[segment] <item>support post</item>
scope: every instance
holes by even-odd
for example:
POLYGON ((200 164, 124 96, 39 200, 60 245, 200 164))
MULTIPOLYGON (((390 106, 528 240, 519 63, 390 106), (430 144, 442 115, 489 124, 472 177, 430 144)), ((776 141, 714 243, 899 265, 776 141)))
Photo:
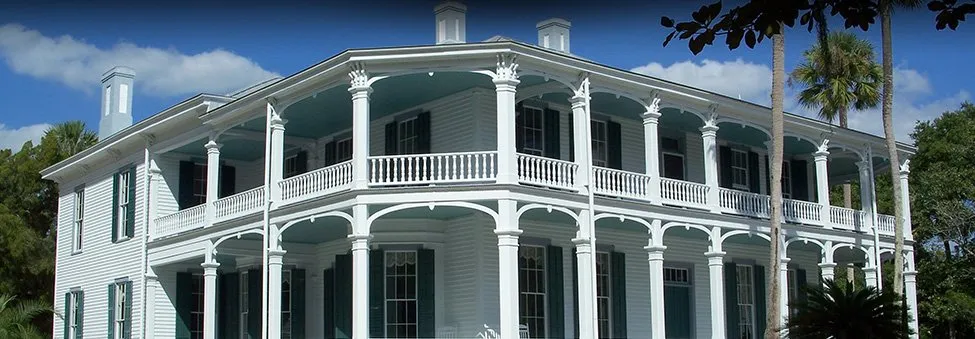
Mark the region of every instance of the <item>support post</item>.
POLYGON ((828 179, 828 158, 829 152, 821 147, 814 155, 816 173, 817 193, 817 200, 821 207, 820 219, 825 229, 832 229, 832 222, 830 218, 829 184, 828 179))
POLYGON ((723 258, 726 252, 709 252, 704 254, 708 257, 710 288, 711 316, 711 339, 726 339, 725 301, 723 263, 723 258))
POLYGON ((901 190, 900 194, 901 196, 901 200, 903 220, 899 222, 903 222, 904 239, 908 241, 913 241, 910 204, 909 185, 909 160, 906 160, 900 167, 899 177, 901 190))
POLYGON ((661 114, 659 111, 659 98, 653 98, 643 114, 644 137, 645 147, 645 170, 646 174, 649 178, 647 193, 651 204, 658 205, 662 205, 661 196, 661 171, 659 167, 659 161, 660 157, 659 152, 658 121, 661 114))
POLYGON ((268 317, 267 321, 268 331, 267 339, 281 339, 281 288, 283 257, 286 251, 279 249, 268 250, 268 270, 269 274, 268 279, 268 317))
POLYGON ((574 161, 577 167, 577 171, 575 174, 575 186, 579 193, 583 194, 587 194, 587 187, 592 179, 590 177, 592 172, 589 166, 591 155, 587 144, 590 140, 586 124, 590 123, 590 119, 586 113, 586 106, 588 99, 585 94, 577 91, 576 95, 570 98, 573 117, 573 124, 572 128, 573 138, 574 161))
POLYGON ((213 224, 215 217, 215 203, 218 198, 218 194, 220 169, 220 149, 222 145, 217 143, 215 136, 211 136, 209 141, 205 145, 207 153, 206 194, 206 222, 204 227, 208 227, 213 224))
MULTIPOLYGON (((861 270, 864 272, 865 280, 865 285, 869 287, 878 287, 878 279, 877 275, 878 269, 874 266, 868 266, 870 267, 865 267, 861 270)), ((869 265, 873 265, 873 263, 869 263, 869 265)))
POLYGON ((353 227, 353 234, 348 235, 352 242, 352 271, 353 277, 352 304, 352 338, 369 338, 369 247, 369 243, 372 237, 368 229, 368 206, 361 204, 353 206, 353 219, 355 223, 353 227))
POLYGON ((504 199, 499 201, 499 219, 494 232, 498 238, 499 268, 499 296, 500 316, 499 320, 500 332, 500 338, 519 338, 519 321, 520 317, 519 298, 518 260, 519 250, 519 237, 522 232, 518 226, 517 201, 504 199))
POLYGON ((779 266, 779 278, 780 286, 779 290, 780 306, 780 328, 785 329, 789 316, 789 292, 788 269, 788 264, 792 259, 782 256, 779 266))
POLYGON ((576 337, 583 338, 594 338, 598 337, 597 325, 593 321, 596 317, 597 308, 594 302, 595 289, 593 277, 595 273, 591 264, 595 254, 589 234, 589 225, 591 216, 588 210, 581 210, 579 216, 577 235, 579 235, 571 240, 576 247, 576 267, 578 290, 577 289, 579 332, 576 337))
POLYGON ((913 330, 912 339, 919 339, 918 307, 916 279, 917 273, 915 268, 914 255, 913 250, 904 251, 906 267, 905 272, 903 272, 904 284, 906 301, 909 308, 908 313, 910 317, 909 322, 909 328, 913 330))
POLYGON ((270 123, 271 134, 270 157, 267 161, 269 162, 270 187, 266 188, 273 206, 281 200, 281 193, 280 182, 283 178, 284 137, 286 120, 282 119, 278 113, 273 112, 270 123))
POLYGON ((145 339, 155 339, 155 299, 158 281, 158 277, 154 272, 150 266, 145 276, 146 282, 146 297, 145 318, 143 322, 145 327, 144 331, 145 335, 145 339))
POLYGON ((369 179, 368 175, 369 141, 370 105, 370 95, 373 91, 369 81, 369 75, 361 65, 354 65, 350 73, 351 85, 349 91, 352 95, 353 109, 352 163, 353 167, 353 176, 352 189, 364 189, 368 187, 369 179))
POLYGON ((665 316, 663 267, 665 245, 650 245, 643 248, 648 252, 648 261, 650 272, 650 292, 651 326, 651 339, 665 339, 666 335, 665 328, 665 316))
POLYGON ((149 230, 148 234, 149 238, 148 241, 152 241, 156 228, 156 220, 158 217, 159 212, 158 205, 158 198, 163 184, 163 177, 162 172, 159 168, 154 158, 150 158, 149 178, 150 182, 149 189, 149 200, 147 209, 149 230))
POLYGON ((870 161, 858 161, 856 164, 858 166, 860 183, 861 207, 863 215, 859 231, 864 232, 870 230, 874 225, 874 221, 873 200, 874 198, 873 181, 871 177, 870 161))
POLYGON ((818 264, 821 270, 821 277, 824 283, 827 280, 835 280, 835 268, 837 264, 830 262, 828 263, 822 263, 818 264))
POLYGON ((518 65, 514 54, 499 54, 496 72, 493 79, 496 89, 497 133, 497 149, 498 153, 497 168, 497 182, 501 184, 516 184, 518 180, 518 169, 515 140, 516 114, 515 108, 516 102, 516 89, 519 82, 517 72, 518 65))
POLYGON ((200 264, 204 269, 204 293, 203 336, 204 339, 215 339, 216 328, 216 303, 217 295, 216 287, 217 269, 220 265, 213 261, 200 264))
POLYGON ((702 134, 705 160, 704 162, 705 176, 705 180, 708 190, 706 197, 707 204, 712 213, 720 213, 719 188, 718 167, 717 169, 718 159, 716 137, 716 133, 718 128, 713 120, 706 123, 700 130, 702 134))

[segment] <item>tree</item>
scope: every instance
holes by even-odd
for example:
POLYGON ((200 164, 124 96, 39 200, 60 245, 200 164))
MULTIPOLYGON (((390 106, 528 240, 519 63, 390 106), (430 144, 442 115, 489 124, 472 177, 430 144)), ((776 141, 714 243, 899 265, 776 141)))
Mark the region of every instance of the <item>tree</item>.
MULTIPOLYGON (((803 87, 798 97, 799 103, 808 108, 819 108, 819 118, 831 122, 838 119, 840 127, 848 128, 848 113, 849 109, 860 110, 876 107, 879 102, 882 73, 881 67, 874 61, 874 51, 870 43, 849 32, 831 32, 827 37, 827 44, 817 43, 803 53, 805 61, 793 70, 790 77, 790 84, 803 87), (828 52, 831 63, 827 64, 821 56, 828 52)), ((843 207, 852 208, 852 188, 850 183, 843 183, 843 207)))
POLYGON ((903 309, 899 296, 889 290, 880 291, 873 287, 844 287, 837 284, 832 280, 826 280, 823 287, 813 287, 801 286, 806 292, 806 299, 793 302, 792 307, 795 311, 788 321, 789 338, 804 339, 832 338, 839 339, 880 338, 896 338, 905 337, 910 334, 909 330, 902 322, 903 309))
MULTIPOLYGON (((767 275, 769 282, 769 294, 775 296, 780 295, 779 268, 782 257, 780 245, 784 243, 781 232, 782 200, 782 169, 784 140, 784 100, 785 74, 784 65, 785 53, 784 32, 781 31, 784 27, 780 25, 780 31, 772 36, 773 42, 773 66, 771 99, 772 103, 771 115, 772 129, 772 153, 770 157, 772 162, 770 182, 771 186, 770 251, 770 260, 769 271, 767 275)), ((763 337, 774 339, 779 337, 781 315, 780 298, 770 298, 767 307, 766 331, 763 337)))
POLYGON ((15 297, 4 294, 0 294, 0 337, 5 338, 28 339, 41 338, 45 337, 38 329, 31 324, 31 321, 38 316, 53 311, 46 303, 35 300, 22 300, 14 304, 15 297))
POLYGON ((86 149, 97 143, 97 133, 87 129, 85 122, 80 121, 67 121, 55 125, 45 131, 44 141, 42 139, 42 146, 47 156, 50 157, 49 162, 53 163, 65 159, 86 149))

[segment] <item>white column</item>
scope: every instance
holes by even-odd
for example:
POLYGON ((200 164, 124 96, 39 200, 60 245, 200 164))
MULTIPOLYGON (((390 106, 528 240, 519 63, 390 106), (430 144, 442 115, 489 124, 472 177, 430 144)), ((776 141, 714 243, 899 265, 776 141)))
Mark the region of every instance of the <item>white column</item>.
MULTIPOLYGON (((862 270, 865 276, 865 285, 869 287, 878 287, 878 281, 877 272, 878 272, 877 268, 873 266, 865 267, 862 270)), ((874 264, 868 263, 869 266, 874 264)))
MULTIPOLYGON (((519 237, 523 230, 519 230, 517 215, 517 202, 513 200, 499 200, 499 219, 494 232, 498 236, 499 270, 499 304, 500 308, 499 329, 500 338, 519 338, 519 321, 520 317, 519 298, 518 263, 519 237)), ((580 275, 580 282, 584 280, 580 275)), ((587 266, 581 264, 578 266, 587 266)))
POLYGON ((782 257, 779 266, 779 275, 780 286, 779 290, 780 306, 780 315, 781 319, 780 325, 783 329, 787 323, 789 315, 789 292, 788 269, 788 264, 791 260, 790 258, 782 257))
POLYGON ((860 231, 869 231, 873 224, 874 219, 873 214, 874 198, 873 181, 871 177, 870 162, 866 161, 860 161, 856 163, 859 170, 861 204, 861 208, 865 215, 865 218, 863 219, 860 231))
POLYGON ((578 286, 577 296, 578 302, 578 309, 579 332, 575 337, 584 338, 594 338, 598 337, 597 324, 593 322, 597 315, 596 305, 594 300, 595 292, 593 267, 590 263, 592 262, 594 253, 589 233, 590 215, 588 210, 580 211, 577 237, 572 240, 576 247, 576 266, 578 286))
POLYGON ((216 308, 217 292, 216 287, 217 269, 220 263, 212 262, 206 262, 201 264, 204 269, 204 292, 203 337, 205 339, 214 339, 216 330, 216 308))
POLYGON ((207 153, 206 194, 206 220, 205 227, 211 226, 215 217, 215 203, 218 198, 218 191, 220 179, 219 177, 220 171, 220 148, 222 145, 217 143, 216 138, 211 137, 209 141, 205 146, 207 153))
POLYGON ((814 154, 816 174, 817 192, 817 200, 821 207, 821 212, 820 217, 824 228, 828 229, 832 229, 832 223, 830 217, 829 184, 828 179, 828 158, 829 152, 823 149, 821 149, 814 154))
POLYGON ((145 317, 143 321, 144 327, 145 339, 155 339, 155 302, 158 278, 150 266, 145 276, 146 282, 146 296, 145 317))
POLYGON ((837 264, 829 262, 831 263, 821 263, 818 265, 821 270, 821 277, 824 283, 827 280, 835 280, 835 268, 837 264))
POLYGON ((577 170, 575 180, 575 186, 580 193, 587 194, 586 188, 590 181, 591 171, 589 167, 590 162, 588 161, 591 156, 587 143, 590 142, 590 137, 586 131, 588 131, 586 124, 591 123, 586 113, 586 105, 587 99, 585 95, 577 94, 570 98, 573 121, 572 131, 573 135, 574 161, 578 169, 577 170))
POLYGON ((717 166, 718 162, 718 156, 716 140, 716 134, 718 127, 713 122, 709 122, 699 130, 702 132, 704 155, 705 182, 708 187, 708 192, 706 197, 707 203, 712 213, 720 213, 719 196, 719 185, 718 170, 717 166))
POLYGON ((278 114, 274 113, 271 118, 270 159, 266 159, 269 163, 270 187, 267 188, 271 202, 278 202, 281 198, 281 190, 279 184, 283 177, 284 136, 286 120, 280 118, 278 114))
POLYGON ((723 266, 724 268, 723 257, 726 252, 709 252, 704 254, 708 257, 710 287, 711 319, 711 326, 712 328, 711 339, 726 339, 726 333, 724 277, 723 266))
POLYGON ((372 92, 368 74, 361 66, 357 66, 350 72, 351 84, 349 91, 352 95, 353 109, 352 163, 353 169, 353 176, 352 189, 363 189, 368 187, 369 177, 368 163, 369 151, 370 96, 372 92))
POLYGON ((515 138, 515 124, 516 87, 520 83, 516 71, 518 66, 513 55, 503 54, 498 56, 497 70, 493 80, 496 88, 497 134, 497 149, 498 153, 497 164, 497 182, 504 184, 514 184, 518 182, 517 161, 515 138))
POLYGON ((908 164, 909 160, 900 166, 899 178, 900 182, 901 192, 900 191, 903 218, 902 223, 903 221, 904 240, 913 240, 912 229, 910 204, 909 187, 909 182, 908 178, 910 173, 908 164))
POLYGON ((154 158, 150 158, 149 176, 150 180, 149 193, 149 202, 147 207, 149 231, 149 241, 151 241, 156 229, 155 222, 158 217, 158 202, 160 193, 163 188, 162 185, 164 186, 162 172, 159 168, 154 158))
POLYGON ((651 339, 665 339, 665 315, 663 270, 664 252, 666 246, 661 245, 657 246, 648 246, 644 247, 648 254, 648 261, 650 272, 649 280, 650 284, 650 299, 651 321, 651 339))
POLYGON ((347 237, 352 240, 352 281, 353 285, 352 292, 352 338, 369 338, 369 243, 371 239, 368 228, 368 206, 363 204, 353 205, 353 233, 347 237))
POLYGON ((916 279, 917 271, 911 270, 903 272, 905 292, 905 296, 907 300, 907 305, 909 308, 908 312, 910 317, 909 326, 915 333, 911 335, 911 339, 915 339, 919 338, 918 312, 917 309, 917 294, 916 279))
POLYGON ((659 166, 659 161, 660 157, 659 152, 658 120, 661 115, 659 112, 659 99, 654 98, 652 103, 648 106, 646 111, 643 115, 645 150, 645 171, 649 179, 647 191, 651 204, 658 205, 662 205, 661 196, 661 172, 659 166))
POLYGON ((286 251, 278 249, 273 249, 268 251, 268 295, 266 300, 268 301, 268 320, 267 318, 268 339, 280 339, 281 325, 281 288, 283 257, 286 251))

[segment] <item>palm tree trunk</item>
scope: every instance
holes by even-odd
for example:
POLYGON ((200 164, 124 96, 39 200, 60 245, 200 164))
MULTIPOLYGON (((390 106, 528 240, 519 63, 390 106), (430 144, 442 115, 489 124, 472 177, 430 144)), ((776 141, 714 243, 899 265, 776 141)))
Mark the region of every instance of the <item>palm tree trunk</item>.
MULTIPOLYGON (((843 207, 848 208, 852 208, 852 185, 848 182, 842 185, 843 203, 843 207)), ((847 107, 840 107, 838 112, 839 120, 840 127, 844 128, 848 128, 848 111, 847 107)))
MULTIPOLYGON (((904 267, 903 249, 904 245, 903 216, 901 197, 899 193, 901 190, 899 176, 899 162, 892 122, 893 76, 891 25, 892 4, 890 0, 880 1, 880 9, 879 14, 881 18, 882 40, 883 95, 882 100, 882 109, 883 125, 890 163, 890 171, 892 179, 894 214, 895 219, 894 232, 895 240, 893 289, 898 295, 902 295, 903 285, 903 280, 902 276, 904 267)), ((877 257, 878 266, 880 261, 877 257)))
POLYGON ((771 188, 770 262, 767 273, 769 302, 767 304, 766 318, 767 329, 763 338, 770 339, 778 339, 780 335, 780 326, 781 320, 779 270, 782 254, 780 249, 781 241, 782 195, 781 178, 783 151, 784 90, 785 82, 784 60, 785 56, 784 26, 780 24, 780 32, 772 36, 773 44, 773 68, 772 79, 771 108, 772 133, 771 176, 770 180, 771 188))

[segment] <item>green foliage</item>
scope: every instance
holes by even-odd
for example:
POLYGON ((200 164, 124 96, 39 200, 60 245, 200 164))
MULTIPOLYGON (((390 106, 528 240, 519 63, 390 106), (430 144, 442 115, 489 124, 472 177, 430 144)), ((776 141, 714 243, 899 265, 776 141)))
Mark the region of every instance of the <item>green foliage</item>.
POLYGON ((46 337, 31 324, 32 320, 41 315, 52 312, 52 310, 48 303, 43 302, 36 300, 21 300, 15 304, 15 297, 4 294, 0 294, 0 338, 21 339, 45 338, 46 337))
POLYGON ((807 299, 794 302, 791 306, 797 311, 788 319, 789 338, 826 338, 830 337, 838 339, 886 338, 906 337, 907 328, 902 321, 903 310, 900 297, 889 290, 881 291, 871 287, 863 288, 850 288, 837 285, 833 280, 826 280, 823 287, 801 287, 807 290, 807 299))

